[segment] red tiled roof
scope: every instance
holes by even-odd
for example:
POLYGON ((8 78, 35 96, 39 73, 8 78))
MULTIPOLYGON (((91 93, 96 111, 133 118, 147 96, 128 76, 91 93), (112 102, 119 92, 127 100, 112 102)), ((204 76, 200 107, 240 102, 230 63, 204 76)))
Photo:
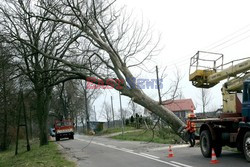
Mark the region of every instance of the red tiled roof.
POLYGON ((163 105, 170 110, 174 112, 179 111, 190 111, 195 110, 195 107, 193 103, 192 99, 181 99, 177 100, 169 100, 163 101, 163 105))

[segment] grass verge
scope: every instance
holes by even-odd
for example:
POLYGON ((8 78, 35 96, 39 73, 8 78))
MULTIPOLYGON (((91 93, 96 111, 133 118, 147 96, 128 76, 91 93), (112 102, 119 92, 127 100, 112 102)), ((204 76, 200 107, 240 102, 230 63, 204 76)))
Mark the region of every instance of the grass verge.
POLYGON ((15 145, 12 145, 9 150, 2 152, 0 152, 0 167, 7 167, 11 166, 16 167, 74 167, 76 166, 74 162, 69 161, 64 158, 63 155, 59 152, 57 144, 53 142, 51 142, 47 145, 40 147, 39 145, 39 141, 40 140, 36 139, 30 141, 31 149, 28 153, 26 150, 26 145, 24 140, 20 140, 19 145, 18 155, 17 156, 13 155, 15 154, 15 145))
POLYGON ((162 138, 158 131, 155 131, 155 134, 153 138, 153 132, 148 130, 147 131, 137 132, 130 132, 126 133, 122 136, 123 135, 119 135, 111 137, 111 138, 121 140, 138 141, 152 142, 166 144, 173 144, 178 143, 182 140, 176 134, 170 133, 162 138))
MULTIPOLYGON (((108 129, 101 131, 103 132, 98 133, 98 135, 104 135, 113 133, 122 132, 122 128, 108 128, 108 129)), ((135 127, 126 126, 125 128, 124 126, 124 131, 137 130, 135 127)))

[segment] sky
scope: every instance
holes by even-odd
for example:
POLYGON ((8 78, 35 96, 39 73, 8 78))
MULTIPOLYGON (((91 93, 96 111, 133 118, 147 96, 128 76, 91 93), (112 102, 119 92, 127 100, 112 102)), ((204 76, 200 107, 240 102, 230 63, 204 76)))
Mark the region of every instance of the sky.
MULTIPOLYGON (((250 57, 250 49, 249 45, 250 41, 250 12, 249 8, 250 4, 250 0, 165 0, 117 0, 117 6, 125 6, 127 11, 132 11, 132 16, 139 21, 143 21, 150 24, 155 34, 161 36, 161 40, 160 44, 163 48, 157 57, 154 58, 154 63, 160 67, 160 72, 167 65, 167 69, 166 71, 167 77, 164 81, 163 87, 167 88, 170 82, 175 79, 174 73, 176 73, 176 69, 178 69, 183 77, 181 81, 181 88, 185 98, 192 98, 194 103, 196 106, 196 112, 201 112, 200 90, 194 87, 188 79, 189 75, 189 62, 191 57, 198 51, 205 51, 221 53, 224 55, 224 63, 241 58, 250 57)), ((210 89, 211 101, 207 110, 213 110, 220 107, 222 103, 220 89, 222 84, 220 84, 210 89)), ((119 110, 119 100, 118 92, 112 91, 106 91, 105 94, 95 101, 96 111, 100 113, 102 109, 101 103, 106 100, 109 103, 111 93, 114 97, 115 110, 119 110)), ((145 92, 156 100, 158 99, 157 90, 145 90, 145 92)), ((128 98, 122 97, 123 101, 123 106, 126 107, 128 102, 128 98)), ((153 77, 153 75, 142 72, 141 77, 153 77)), ((103 119, 99 113, 98 119, 103 119)))

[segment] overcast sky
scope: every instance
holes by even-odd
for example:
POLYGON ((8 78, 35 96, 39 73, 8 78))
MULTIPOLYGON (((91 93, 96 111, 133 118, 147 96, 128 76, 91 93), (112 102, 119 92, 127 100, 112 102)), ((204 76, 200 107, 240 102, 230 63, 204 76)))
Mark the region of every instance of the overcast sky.
MULTIPOLYGON (((125 5, 128 11, 133 11, 133 17, 136 17, 140 21, 143 16, 143 20, 146 24, 149 22, 156 34, 161 34, 161 46, 165 46, 157 58, 155 58, 155 63, 161 67, 167 66, 168 77, 165 81, 164 86, 175 77, 171 74, 176 71, 176 66, 184 77, 182 80, 181 85, 185 98, 192 98, 197 108, 198 113, 201 110, 198 104, 200 103, 199 94, 199 90, 191 85, 188 79, 189 61, 191 56, 193 56, 198 50, 205 51, 216 52, 224 54, 224 63, 237 59, 246 57, 250 57, 250 18, 249 20, 250 12, 249 8, 250 4, 250 0, 153 0, 118 0, 118 5, 125 5)), ((222 103, 221 100, 220 85, 219 85, 211 89, 213 99, 209 109, 219 108, 222 103)), ((157 100, 157 91, 152 91, 145 91, 157 100)), ((102 96, 101 100, 97 100, 97 111, 101 110, 100 102, 104 100, 102 96)), ((145 72, 140 76, 148 76, 145 72)), ((128 102, 124 101, 124 106, 126 106, 128 102)), ((119 104, 114 107, 118 110, 119 104)), ((108 100, 109 98, 110 94, 106 94, 108 100)), ((118 100, 118 95, 116 92, 114 95, 116 95, 118 100)), ((115 102, 117 105, 118 101, 115 102)))

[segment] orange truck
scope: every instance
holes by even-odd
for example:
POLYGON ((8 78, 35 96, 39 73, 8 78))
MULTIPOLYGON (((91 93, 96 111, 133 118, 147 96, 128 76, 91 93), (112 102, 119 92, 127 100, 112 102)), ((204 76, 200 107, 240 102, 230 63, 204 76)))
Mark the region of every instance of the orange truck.
POLYGON ((56 142, 57 141, 61 140, 59 139, 61 138, 65 138, 74 139, 74 123, 70 120, 65 120, 59 121, 61 120, 56 120, 54 125, 55 131, 56 142))

